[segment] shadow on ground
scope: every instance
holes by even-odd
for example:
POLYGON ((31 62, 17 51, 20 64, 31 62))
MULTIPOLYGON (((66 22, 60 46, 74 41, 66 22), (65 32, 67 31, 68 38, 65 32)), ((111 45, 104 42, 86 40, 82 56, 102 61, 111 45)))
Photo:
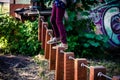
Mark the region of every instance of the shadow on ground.
POLYGON ((3 55, 1 56, 0 57, 0 80, 41 80, 39 77, 39 66, 29 57, 18 56, 8 55, 3 55))

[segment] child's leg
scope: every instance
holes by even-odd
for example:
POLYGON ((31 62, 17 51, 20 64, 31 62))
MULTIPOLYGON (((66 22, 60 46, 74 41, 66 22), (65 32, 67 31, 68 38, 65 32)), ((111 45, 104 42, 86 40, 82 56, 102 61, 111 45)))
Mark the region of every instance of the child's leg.
POLYGON ((63 19, 65 11, 65 8, 57 7, 56 8, 56 22, 60 35, 61 42, 65 44, 67 43, 66 36, 66 32, 65 28, 63 24, 63 19))
POLYGON ((57 25, 56 24, 56 7, 54 3, 53 5, 52 12, 50 21, 51 21, 52 26, 54 34, 55 37, 58 38, 60 37, 57 25))

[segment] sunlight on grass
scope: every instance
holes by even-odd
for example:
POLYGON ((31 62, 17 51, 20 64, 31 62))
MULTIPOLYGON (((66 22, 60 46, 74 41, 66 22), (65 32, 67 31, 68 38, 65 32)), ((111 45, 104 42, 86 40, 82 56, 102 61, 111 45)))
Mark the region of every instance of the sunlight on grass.
POLYGON ((120 73, 120 63, 119 62, 115 62, 111 60, 89 60, 90 65, 95 66, 104 66, 106 69, 106 73, 107 75, 113 77, 111 76, 119 75, 120 73))
POLYGON ((39 55, 41 54, 34 56, 33 59, 40 67, 40 68, 39 72, 40 71, 39 75, 42 79, 43 80, 55 80, 53 79, 54 77, 54 73, 55 75, 54 71, 50 71, 49 68, 48 62, 45 58, 44 55, 39 55))

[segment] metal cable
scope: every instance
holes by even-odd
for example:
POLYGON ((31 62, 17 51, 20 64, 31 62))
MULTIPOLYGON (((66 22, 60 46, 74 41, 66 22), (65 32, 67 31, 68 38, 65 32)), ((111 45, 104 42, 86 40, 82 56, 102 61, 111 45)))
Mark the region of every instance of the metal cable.
POLYGON ((96 75, 101 77, 102 76, 107 78, 111 80, 112 80, 112 78, 106 75, 101 72, 100 72, 96 75))
POLYGON ((60 50, 60 53, 64 53, 64 51, 62 50, 60 50))
POLYGON ((81 63, 81 67, 85 67, 89 69, 91 68, 83 63, 81 63))
POLYGON ((49 34, 51 39, 54 37, 52 35, 49 31, 48 35, 49 34))
POLYGON ((44 25, 45 29, 48 30, 48 29, 47 25, 44 25))
POLYGON ((70 59, 74 60, 75 58, 71 56, 69 56, 69 60, 70 59))
POLYGON ((40 18, 41 21, 44 22, 43 18, 40 18))

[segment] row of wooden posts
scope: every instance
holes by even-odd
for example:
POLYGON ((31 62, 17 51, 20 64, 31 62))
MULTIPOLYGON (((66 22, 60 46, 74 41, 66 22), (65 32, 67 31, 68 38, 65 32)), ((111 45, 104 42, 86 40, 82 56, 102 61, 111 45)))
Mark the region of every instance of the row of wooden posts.
POLYGON ((76 58, 74 57, 74 53, 72 52, 64 52, 64 49, 60 47, 56 48, 58 49, 53 49, 51 48, 57 44, 47 44, 47 41, 51 39, 53 34, 53 33, 52 29, 48 29, 48 23, 44 21, 44 17, 42 16, 41 15, 39 19, 38 36, 38 40, 42 42, 41 48, 44 50, 45 58, 46 59, 49 61, 49 69, 51 70, 55 70, 55 80, 89 80, 87 79, 92 80, 107 80, 105 79, 114 80, 120 80, 120 76, 113 76, 112 78, 104 74, 106 74, 106 68, 102 66, 92 66, 88 67, 87 64, 88 66, 87 60, 84 58, 76 58))

